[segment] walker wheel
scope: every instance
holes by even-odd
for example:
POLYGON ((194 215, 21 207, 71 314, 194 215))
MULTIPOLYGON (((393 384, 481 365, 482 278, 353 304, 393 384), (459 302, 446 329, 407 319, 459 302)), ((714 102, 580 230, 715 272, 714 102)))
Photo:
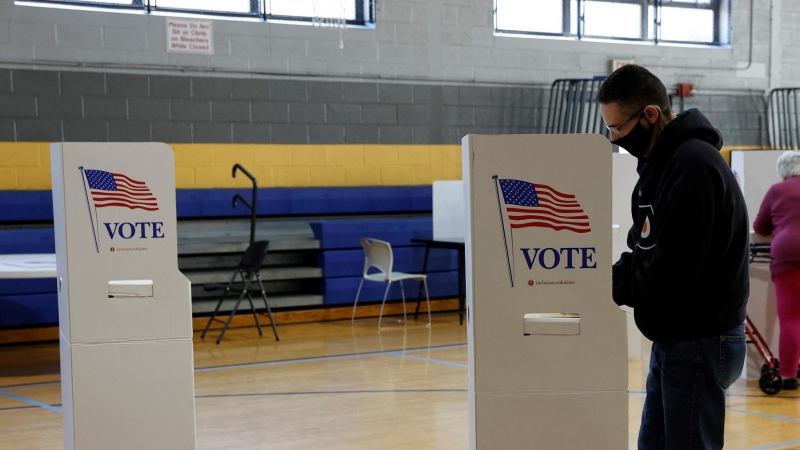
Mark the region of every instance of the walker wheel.
POLYGON ((759 386, 762 391, 763 392, 768 395, 774 395, 778 393, 782 390, 783 381, 778 371, 779 370, 768 370, 762 374, 759 380, 759 386))
MULTIPOLYGON (((761 369, 761 373, 763 374, 770 370, 769 366, 766 363, 762 365, 761 369)), ((774 368, 776 371, 780 368, 778 359, 773 359, 774 368)), ((800 366, 798 369, 798 373, 800 374, 800 366)), ((797 376, 800 378, 800 375, 797 376)))

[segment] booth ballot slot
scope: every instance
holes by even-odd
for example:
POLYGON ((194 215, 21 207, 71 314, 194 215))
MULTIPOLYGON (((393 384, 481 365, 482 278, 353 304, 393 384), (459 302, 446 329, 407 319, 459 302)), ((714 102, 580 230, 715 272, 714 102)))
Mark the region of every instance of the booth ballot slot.
POLYGON ((109 298, 126 297, 153 297, 153 284, 152 280, 117 280, 108 282, 108 294, 109 298))
POLYGON ((580 315, 569 313, 532 313, 530 314, 525 314, 523 320, 523 336, 540 335, 580 335, 580 315))

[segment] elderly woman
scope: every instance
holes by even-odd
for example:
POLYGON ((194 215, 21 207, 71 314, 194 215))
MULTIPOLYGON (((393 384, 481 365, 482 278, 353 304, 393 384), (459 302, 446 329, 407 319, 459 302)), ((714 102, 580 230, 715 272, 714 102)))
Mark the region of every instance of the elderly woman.
POLYGON ((771 244, 771 275, 775 286, 777 301, 777 309, 780 326, 779 352, 780 374, 784 380, 783 389, 798 389, 797 371, 800 360, 800 151, 787 151, 780 156, 777 162, 777 172, 785 180, 770 187, 762 203, 754 224, 754 230, 759 234, 765 236, 774 235, 771 244))

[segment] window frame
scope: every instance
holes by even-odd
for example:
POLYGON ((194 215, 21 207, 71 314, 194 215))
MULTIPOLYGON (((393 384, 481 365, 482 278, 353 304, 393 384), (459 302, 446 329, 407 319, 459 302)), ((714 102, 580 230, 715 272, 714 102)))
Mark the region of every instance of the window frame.
POLYGON ((731 13, 732 1, 728 0, 710 0, 710 4, 706 5, 695 3, 688 3, 672 0, 654 0, 657 6, 654 10, 654 39, 656 44, 660 42, 680 44, 696 44, 701 45, 724 46, 729 45, 731 40, 730 25, 728 26, 723 37, 723 19, 728 25, 732 22, 730 17, 731 13), (714 15, 713 26, 713 42, 709 43, 705 42, 679 41, 662 40, 660 37, 661 31, 660 16, 661 12, 660 8, 665 7, 665 3, 671 8, 693 9, 706 10, 712 10, 714 15))
MULTIPOLYGON (((134 0, 143 3, 148 13, 157 12, 163 12, 187 14, 197 14, 205 16, 250 17, 255 18, 264 17, 261 8, 264 3, 264 0, 250 0, 250 11, 246 13, 240 13, 229 11, 219 11, 200 9, 165 7, 158 7, 158 0, 134 0)), ((65 0, 74 3, 81 3, 86 0, 65 0)), ((58 1, 65 1, 63 0, 55 0, 58 1)))
MULTIPOLYGON (((78 7, 139 11, 149 14, 154 13, 176 13, 202 16, 223 17, 251 18, 266 22, 275 21, 284 21, 306 23, 311 23, 314 18, 309 16, 275 15, 268 13, 267 4, 270 0, 250 0, 250 11, 246 13, 240 13, 228 11, 216 11, 200 9, 161 7, 157 7, 158 0, 131 0, 131 4, 106 3, 101 0, 26 0, 27 2, 78 7)), ((355 19, 349 19, 345 21, 346 25, 353 26, 369 26, 375 23, 375 0, 347 0, 355 3, 355 19)))
POLYGON ((579 40, 584 38, 595 39, 607 39, 633 42, 646 41, 648 22, 648 8, 654 0, 576 0, 577 5, 577 32, 575 36, 579 40), (583 7, 586 1, 591 1, 597 3, 604 3, 627 4, 639 5, 641 9, 640 14, 640 38, 633 38, 610 36, 603 36, 587 35, 585 32, 585 12, 583 7))
POLYGON ((555 33, 501 29, 498 25, 498 0, 494 0, 494 32, 499 34, 570 38, 578 41, 588 39, 610 40, 628 42, 651 42, 656 45, 663 43, 720 47, 730 46, 731 40, 731 0, 709 0, 709 4, 692 3, 670 0, 575 0, 576 11, 572 11, 572 0, 562 0, 562 33, 555 33), (640 38, 634 38, 586 35, 585 30, 585 5, 587 1, 602 3, 630 4, 641 5, 640 38), (713 29, 713 42, 684 41, 666 40, 661 39, 661 9, 664 7, 689 9, 712 10, 714 14, 713 29), (576 21, 576 33, 571 30, 573 17, 576 21), (649 18, 649 7, 653 8, 653 19, 649 18), (654 37, 648 37, 651 30, 654 37))

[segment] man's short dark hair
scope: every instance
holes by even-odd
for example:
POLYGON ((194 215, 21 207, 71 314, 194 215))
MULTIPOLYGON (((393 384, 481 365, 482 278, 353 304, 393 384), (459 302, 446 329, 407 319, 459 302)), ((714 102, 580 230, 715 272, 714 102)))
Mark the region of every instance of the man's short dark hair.
POLYGON ((648 105, 658 105, 664 116, 668 117, 672 115, 670 103, 665 86, 658 78, 649 71, 641 66, 629 64, 614 71, 602 84, 597 95, 597 101, 603 104, 616 102, 623 114, 634 114, 640 109, 648 105))

